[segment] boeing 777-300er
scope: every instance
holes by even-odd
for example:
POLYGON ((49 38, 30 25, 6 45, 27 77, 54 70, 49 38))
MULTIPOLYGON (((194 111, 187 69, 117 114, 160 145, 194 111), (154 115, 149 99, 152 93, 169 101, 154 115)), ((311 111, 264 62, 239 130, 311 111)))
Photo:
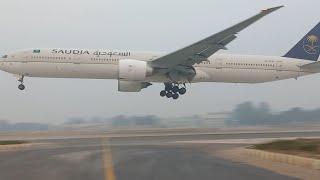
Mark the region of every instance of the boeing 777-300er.
POLYGON ((160 96, 176 99, 181 95, 186 94, 186 83, 210 82, 241 83, 260 83, 280 80, 298 77, 320 72, 320 62, 317 62, 319 54, 320 23, 305 36, 287 53, 283 57, 248 55, 231 55, 215 54, 218 50, 227 49, 226 45, 235 40, 239 32, 263 17, 279 9, 284 6, 281 6, 263 10, 254 16, 209 37, 174 52, 166 54, 126 51, 94 50, 58 49, 34 49, 21 51, 7 55, 2 56, 0 63, 0 69, 18 76, 19 83, 18 89, 22 90, 26 89, 23 83, 24 77, 69 78, 106 79, 114 79, 118 80, 118 90, 124 92, 138 92, 154 83, 164 83, 164 90, 160 91, 160 96))

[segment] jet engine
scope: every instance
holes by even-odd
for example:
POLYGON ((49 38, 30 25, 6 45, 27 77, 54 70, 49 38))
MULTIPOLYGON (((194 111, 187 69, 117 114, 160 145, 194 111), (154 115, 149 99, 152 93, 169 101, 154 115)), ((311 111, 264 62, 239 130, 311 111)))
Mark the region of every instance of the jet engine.
POLYGON ((153 68, 149 67, 146 61, 142 61, 130 59, 124 59, 119 61, 119 80, 130 81, 144 81, 146 77, 152 75, 153 68))

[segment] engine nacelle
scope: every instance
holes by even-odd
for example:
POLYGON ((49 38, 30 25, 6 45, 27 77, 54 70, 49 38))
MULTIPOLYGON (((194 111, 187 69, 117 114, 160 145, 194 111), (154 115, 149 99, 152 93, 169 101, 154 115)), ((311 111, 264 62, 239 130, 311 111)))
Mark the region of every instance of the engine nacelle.
POLYGON ((147 62, 146 61, 142 61, 129 59, 124 59, 119 61, 119 80, 130 81, 141 81, 145 80, 146 77, 152 74, 152 68, 148 66, 147 62))
POLYGON ((123 92, 140 92, 142 88, 143 89, 146 88, 151 85, 153 84, 146 82, 127 81, 119 80, 118 83, 118 91, 123 92))

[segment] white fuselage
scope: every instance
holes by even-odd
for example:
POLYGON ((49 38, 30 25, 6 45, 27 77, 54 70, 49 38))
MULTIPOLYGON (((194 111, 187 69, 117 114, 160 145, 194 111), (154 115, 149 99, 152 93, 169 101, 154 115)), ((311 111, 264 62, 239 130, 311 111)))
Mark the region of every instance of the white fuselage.
MULTIPOLYGON (((151 61, 163 55, 163 54, 139 52, 119 51, 100 51, 78 50, 42 49, 38 51, 28 50, 10 54, 5 58, 0 61, 0 69, 13 74, 22 75, 32 77, 61 78, 77 78, 100 79, 118 79, 118 66, 119 60, 126 59, 131 59, 145 61, 151 61)), ((263 56, 241 55, 230 55, 219 54, 211 56, 206 62, 194 65, 196 71, 196 75, 191 82, 215 82, 238 83, 259 83, 299 77, 300 76, 311 74, 311 72, 307 72, 300 69, 301 65, 311 63, 312 61, 303 60, 281 57, 263 56)), ((145 78, 144 82, 170 82, 170 79, 166 76, 153 75, 145 78)))

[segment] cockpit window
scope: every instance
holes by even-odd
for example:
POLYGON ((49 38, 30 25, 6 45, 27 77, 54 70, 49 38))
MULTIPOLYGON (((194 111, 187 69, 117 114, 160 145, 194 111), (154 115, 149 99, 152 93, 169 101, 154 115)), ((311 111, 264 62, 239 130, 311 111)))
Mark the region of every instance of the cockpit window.
POLYGON ((4 56, 1 57, 3 58, 8 58, 8 55, 4 55, 4 56))

